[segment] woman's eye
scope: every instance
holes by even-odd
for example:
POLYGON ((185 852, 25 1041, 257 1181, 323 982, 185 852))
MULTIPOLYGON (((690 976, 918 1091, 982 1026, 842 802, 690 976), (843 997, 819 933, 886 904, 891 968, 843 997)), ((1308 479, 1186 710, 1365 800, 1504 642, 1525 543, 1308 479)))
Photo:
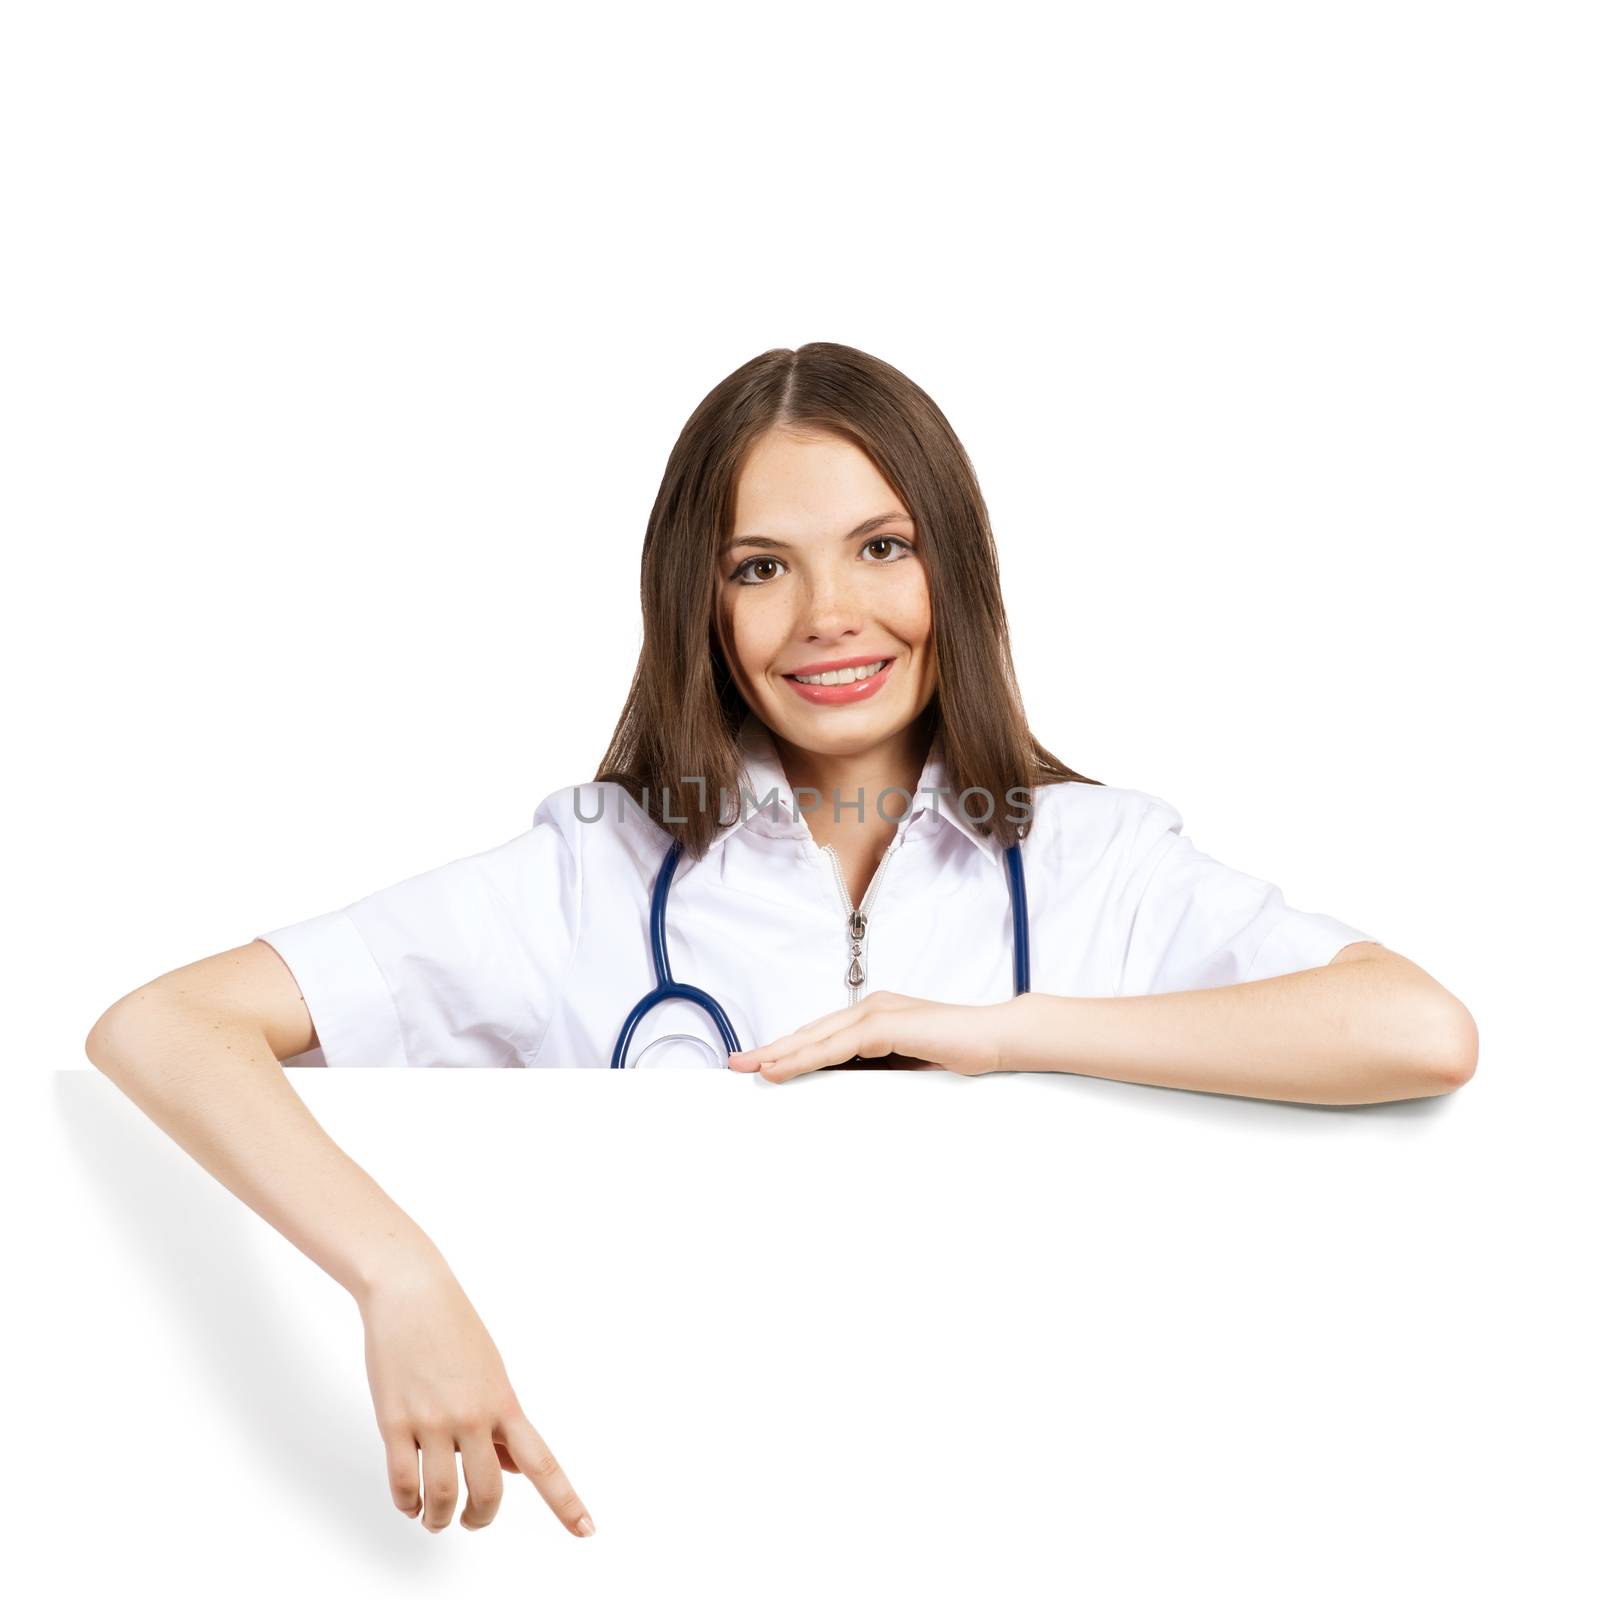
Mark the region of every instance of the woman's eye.
MULTIPOLYGON (((863 548, 870 549, 875 546, 884 546, 893 549, 897 547, 909 553, 912 549, 911 545, 905 540, 891 536, 880 536, 869 541, 863 548)), ((889 564, 887 558, 872 564, 889 564)))
POLYGON ((767 579, 753 579, 747 575, 759 567, 771 567, 781 565, 775 558, 751 558, 737 567, 732 575, 733 580, 741 583, 758 585, 767 581, 767 579))

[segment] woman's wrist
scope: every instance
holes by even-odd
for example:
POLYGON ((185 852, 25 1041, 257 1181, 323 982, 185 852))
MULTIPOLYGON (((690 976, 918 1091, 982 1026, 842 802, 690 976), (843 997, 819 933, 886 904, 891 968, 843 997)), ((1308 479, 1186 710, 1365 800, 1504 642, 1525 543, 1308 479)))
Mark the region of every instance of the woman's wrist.
POLYGON ((1065 1063, 1067 1030, 1066 1017, 1073 1003, 1067 997, 1045 994, 1029 990, 1002 1003, 1004 1020, 999 1039, 997 1071, 1070 1071, 1065 1063))
POLYGON ((376 1294, 400 1285, 434 1282, 450 1278, 453 1274, 441 1251, 421 1229, 407 1219, 407 1229, 385 1238, 381 1245, 362 1256, 351 1292, 358 1304, 364 1304, 376 1294))

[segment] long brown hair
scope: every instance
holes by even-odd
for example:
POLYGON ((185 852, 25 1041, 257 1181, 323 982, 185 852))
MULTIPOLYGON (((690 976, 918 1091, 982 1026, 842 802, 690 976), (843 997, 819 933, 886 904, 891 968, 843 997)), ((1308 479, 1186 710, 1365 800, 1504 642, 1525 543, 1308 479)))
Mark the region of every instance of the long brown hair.
POLYGON ((943 736, 946 779, 956 796, 973 787, 995 798, 990 820, 973 826, 1009 846, 1022 834, 1008 791, 1060 782, 1099 783, 1066 767, 1030 734, 1017 685, 989 516, 971 462, 947 419, 923 390, 888 363, 841 343, 817 342, 763 352, 720 381, 696 407, 673 446, 647 526, 641 564, 643 644, 627 699, 594 781, 617 783, 695 859, 703 854, 725 819, 710 798, 739 795, 738 728, 747 708, 724 659, 716 628, 718 554, 731 529, 735 485, 753 443, 775 427, 839 437, 859 447, 894 490, 912 517, 929 586, 936 687, 927 711, 943 736))

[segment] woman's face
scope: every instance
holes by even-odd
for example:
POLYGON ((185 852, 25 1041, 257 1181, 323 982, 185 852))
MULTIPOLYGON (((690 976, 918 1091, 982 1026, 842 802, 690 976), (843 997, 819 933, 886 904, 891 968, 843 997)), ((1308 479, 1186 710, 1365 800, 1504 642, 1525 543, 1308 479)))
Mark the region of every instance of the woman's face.
POLYGON ((746 702, 781 741, 824 755, 858 755, 905 729, 927 706, 935 687, 929 592, 914 525, 900 500, 863 451, 835 436, 802 436, 776 428, 755 442, 736 486, 733 531, 718 557, 718 628, 723 651, 746 702), (840 662, 887 663, 863 681, 808 690, 794 675, 814 675, 840 662))

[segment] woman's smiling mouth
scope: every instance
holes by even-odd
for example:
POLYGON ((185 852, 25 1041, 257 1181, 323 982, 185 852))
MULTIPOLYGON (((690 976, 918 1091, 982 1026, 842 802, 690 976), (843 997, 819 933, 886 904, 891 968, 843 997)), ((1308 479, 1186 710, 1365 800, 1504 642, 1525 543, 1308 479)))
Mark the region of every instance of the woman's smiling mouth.
POLYGON ((859 658, 833 663, 815 663, 809 672, 782 675, 802 697, 814 704, 844 704, 855 703, 877 692, 892 670, 895 658, 859 658))

